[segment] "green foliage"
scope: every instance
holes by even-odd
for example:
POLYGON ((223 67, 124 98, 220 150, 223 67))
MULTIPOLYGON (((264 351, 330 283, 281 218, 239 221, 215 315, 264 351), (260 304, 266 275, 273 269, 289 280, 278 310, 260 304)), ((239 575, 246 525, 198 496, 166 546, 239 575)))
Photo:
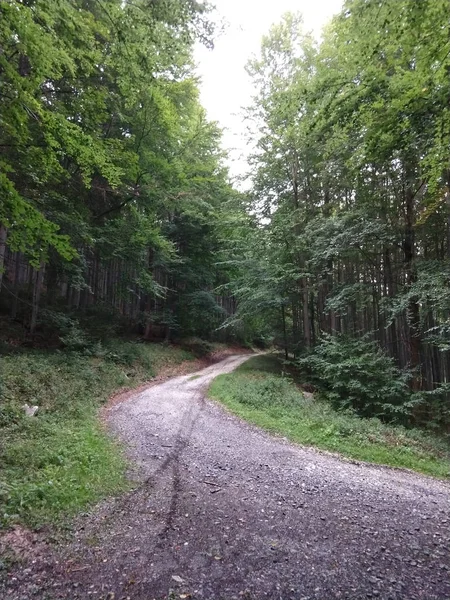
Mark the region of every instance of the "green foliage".
POLYGON ((213 352, 215 348, 214 344, 206 340, 199 338, 193 337, 183 339, 180 343, 182 348, 187 350, 190 353, 197 357, 204 357, 209 354, 213 352))
POLYGON ((328 402, 315 398, 306 397, 285 372, 280 361, 271 357, 253 357, 232 373, 216 377, 209 390, 210 397, 221 402, 235 414, 272 432, 286 437, 292 441, 338 453, 349 458, 410 469, 443 478, 450 477, 450 450, 447 442, 415 429, 406 429, 400 426, 387 425, 375 418, 361 419, 352 412, 333 409, 328 402))
POLYGON ((84 347, 81 351, 48 352, 38 351, 14 353, 2 357, 0 383, 0 528, 20 522, 33 526, 56 522, 107 495, 125 489, 125 462, 120 448, 108 437, 98 421, 97 412, 102 403, 114 392, 124 386, 133 387, 149 379, 163 367, 194 357, 188 351, 156 344, 141 344, 112 338, 105 347, 97 344, 97 356, 88 356, 84 347), (35 417, 27 417, 22 407, 25 403, 40 406, 35 417))
MULTIPOLYGON (((160 2, 107 0, 96 2, 38 0, 32 4, 14 0, 0 4, 0 72, 2 91, 0 110, 0 225, 7 230, 7 250, 24 254, 30 265, 41 270, 43 290, 50 284, 52 292, 40 301, 46 306, 65 295, 69 304, 88 309, 93 305, 110 305, 131 317, 134 327, 145 312, 144 327, 149 320, 170 325, 172 330, 183 328, 185 335, 211 335, 226 317, 214 300, 213 289, 228 279, 227 268, 218 267, 216 254, 223 245, 222 222, 229 209, 227 202, 236 195, 229 183, 220 146, 220 131, 215 123, 208 122, 200 101, 192 54, 195 40, 211 46, 214 27, 208 16, 211 7, 206 3, 175 0, 160 2)), ((80 348, 85 344, 74 326, 62 336, 67 347, 80 348)), ((38 302, 26 290, 28 305, 38 302)))
POLYGON ((383 420, 391 420, 407 423, 414 405, 408 385, 411 374, 400 372, 391 358, 384 354, 377 344, 364 338, 356 339, 340 335, 325 336, 310 354, 298 361, 299 366, 304 369, 313 382, 318 385, 332 405, 336 408, 350 409, 364 417, 377 417, 383 420))
POLYGON ((362 414, 426 425, 438 423, 442 431, 448 431, 448 362, 450 305, 449 300, 450 212, 450 116, 448 104, 448 76, 450 69, 448 3, 444 0, 416 2, 409 0, 348 0, 326 29, 319 45, 304 32, 300 15, 287 13, 263 38, 259 55, 250 61, 247 68, 257 92, 248 111, 249 141, 252 145, 250 211, 254 217, 252 233, 234 263, 246 266, 245 275, 237 276, 233 290, 240 301, 236 320, 240 318, 266 334, 268 329, 286 354, 297 356, 319 344, 305 362, 336 406, 348 406, 362 414), (380 348, 366 346, 356 338, 368 334, 380 348), (388 356, 400 367, 398 372, 388 356))
POLYGON ((247 373, 252 373, 255 375, 259 373, 264 375, 268 374, 284 376, 286 375, 286 371, 279 357, 274 354, 264 354, 252 357, 239 366, 237 372, 242 374, 247 373))
POLYGON ((202 338, 206 338, 226 319, 226 314, 222 307, 218 304, 216 299, 212 293, 205 291, 200 291, 189 294, 185 294, 180 297, 176 311, 179 331, 184 336, 194 335, 202 338))

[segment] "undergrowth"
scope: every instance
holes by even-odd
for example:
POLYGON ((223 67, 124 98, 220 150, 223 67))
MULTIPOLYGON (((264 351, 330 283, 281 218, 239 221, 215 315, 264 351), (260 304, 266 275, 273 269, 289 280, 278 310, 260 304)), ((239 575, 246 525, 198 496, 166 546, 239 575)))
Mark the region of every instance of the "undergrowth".
POLYGON ((290 375, 284 371, 282 362, 276 356, 266 355, 251 358, 232 373, 221 375, 214 380, 209 389, 210 396, 226 405, 232 412, 274 433, 280 434, 296 442, 335 452, 354 459, 410 469, 430 475, 445 478, 450 476, 450 448, 444 440, 419 430, 384 424, 377 418, 361 418, 349 410, 336 410, 327 402, 318 398, 305 397, 290 375))
POLYGON ((164 366, 194 358, 189 351, 170 346, 113 339, 87 346, 83 351, 16 349, 4 343, 0 371, 0 528, 20 523, 33 527, 54 523, 109 494, 123 490, 127 485, 125 477, 125 462, 119 447, 107 435, 99 423, 97 416, 99 407, 114 392, 125 386, 131 388, 151 378, 164 366), (39 406, 36 416, 26 416, 23 404, 39 406))

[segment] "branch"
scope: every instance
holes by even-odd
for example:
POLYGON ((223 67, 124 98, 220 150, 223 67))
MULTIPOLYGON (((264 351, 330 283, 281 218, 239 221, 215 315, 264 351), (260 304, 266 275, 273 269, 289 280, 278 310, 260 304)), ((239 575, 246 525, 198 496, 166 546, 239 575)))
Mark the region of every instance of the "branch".
POLYGON ((119 211, 130 202, 136 198, 139 194, 130 197, 126 199, 122 202, 115 206, 111 207, 97 215, 94 215, 94 220, 97 220, 104 216, 116 211, 119 211))

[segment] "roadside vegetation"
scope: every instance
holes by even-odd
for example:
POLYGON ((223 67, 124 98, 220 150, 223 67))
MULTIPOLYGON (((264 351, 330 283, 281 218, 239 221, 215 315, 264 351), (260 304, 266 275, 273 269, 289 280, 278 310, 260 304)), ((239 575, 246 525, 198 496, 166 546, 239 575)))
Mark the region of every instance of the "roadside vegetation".
POLYGON ((29 349, 3 342, 0 357, 0 529, 19 522, 34 527, 57 522, 107 495, 126 489, 125 469, 126 465, 120 447, 108 436, 98 419, 98 410, 109 396, 122 388, 133 388, 157 375, 162 369, 194 358, 194 354, 186 349, 170 345, 142 343, 135 339, 123 339, 117 337, 74 348, 56 349, 29 349), (26 416, 24 404, 39 407, 35 416, 26 416))
POLYGON ((193 50, 198 41, 212 47, 217 27, 211 4, 192 0, 73 2, 0 0, 0 76, 2 84, 0 146, 0 527, 20 522, 35 526, 54 520, 126 485, 121 454, 98 425, 98 408, 114 390, 139 385, 168 364, 209 353, 212 341, 281 348, 301 375, 321 393, 306 398, 276 358, 258 358, 214 382, 210 392, 239 415, 291 439, 358 459, 409 468, 440 477, 449 476, 447 439, 450 431, 450 188, 449 25, 447 0, 429 2, 348 0, 318 42, 305 32, 301 15, 288 13, 263 38, 260 51, 246 66, 256 91, 246 115, 250 169, 247 194, 233 187, 224 159, 219 124, 209 121, 202 106, 193 50), (167 344, 188 337, 197 338, 186 351, 167 344), (36 416, 25 415, 24 404, 39 407, 36 416))
POLYGON ((450 450, 445 441, 438 437, 420 430, 386 424, 377 418, 360 418, 352 410, 336 410, 319 394, 314 395, 302 392, 292 372, 287 371, 282 360, 276 355, 264 355, 251 358, 232 373, 221 375, 214 380, 209 391, 210 398, 221 402, 235 414, 273 433, 282 435, 295 442, 340 454, 348 458, 409 469, 442 478, 450 477, 450 450))

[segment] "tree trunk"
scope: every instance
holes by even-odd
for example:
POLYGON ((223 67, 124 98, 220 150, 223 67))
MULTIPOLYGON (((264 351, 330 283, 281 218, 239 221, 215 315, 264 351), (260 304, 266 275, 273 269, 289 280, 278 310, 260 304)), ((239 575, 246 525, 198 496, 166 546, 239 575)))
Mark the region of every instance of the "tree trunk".
POLYGON ((304 339, 306 347, 309 348, 311 345, 311 328, 309 306, 309 294, 308 283, 307 278, 303 278, 303 312, 304 334, 304 339))
MULTIPOLYGON (((408 180, 405 197, 406 201, 406 214, 404 244, 404 254, 406 278, 406 283, 409 288, 416 282, 417 278, 414 262, 415 256, 414 206, 415 195, 412 186, 408 180)), ((413 381, 413 389, 419 391, 422 387, 421 358, 420 351, 421 347, 420 336, 420 319, 419 306, 416 298, 411 298, 408 307, 408 328, 409 358, 411 367, 417 371, 413 381)))
MULTIPOLYGON (((384 251, 384 293, 389 297, 394 297, 396 293, 396 288, 393 276, 391 259, 389 250, 386 248, 384 251)), ((394 318, 387 329, 390 337, 390 343, 389 354, 394 357, 397 362, 400 364, 397 335, 398 337, 396 320, 394 318)))
POLYGON ((292 325, 293 347, 293 351, 294 357, 296 359, 299 345, 300 334, 299 313, 298 299, 296 295, 292 297, 291 307, 292 305, 292 325))
POLYGON ((11 318, 16 320, 17 314, 18 304, 20 288, 20 277, 21 255, 19 251, 15 253, 14 277, 13 286, 13 290, 14 294, 12 298, 11 311, 11 318))
POLYGON ((447 258, 450 258, 450 169, 447 169, 444 176, 445 178, 446 184, 445 199, 446 203, 447 219, 447 232, 446 230, 447 236, 447 258))
POLYGON ((33 289, 32 313, 31 317, 30 328, 30 333, 33 334, 35 330, 37 323, 39 304, 42 289, 42 285, 44 276, 45 269, 45 265, 42 261, 40 268, 36 271, 33 289))
POLYGON ((0 293, 2 285, 3 277, 4 265, 5 259, 6 250, 7 228, 2 224, 0 224, 0 293))
POLYGON ((285 354, 285 358, 287 361, 289 357, 288 354, 288 345, 287 338, 286 323, 285 308, 283 303, 281 306, 282 322, 283 330, 284 348, 285 354))

